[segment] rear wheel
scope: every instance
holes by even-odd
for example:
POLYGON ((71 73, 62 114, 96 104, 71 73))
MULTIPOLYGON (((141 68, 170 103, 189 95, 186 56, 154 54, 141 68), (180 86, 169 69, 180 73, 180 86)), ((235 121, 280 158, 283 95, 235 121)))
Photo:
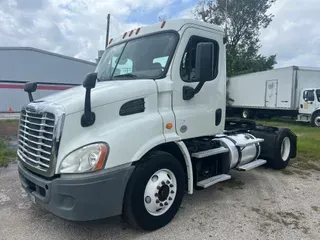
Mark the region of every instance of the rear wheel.
POLYGON ((286 129, 284 129, 279 132, 279 134, 278 138, 276 142, 274 158, 269 160, 268 159, 268 163, 272 168, 277 169, 282 169, 286 168, 290 160, 291 156, 291 145, 290 132, 286 129))
POLYGON ((245 119, 249 119, 253 118, 253 111, 248 109, 243 109, 242 112, 242 118, 245 119))
POLYGON ((311 125, 314 127, 320 127, 320 112, 316 112, 318 113, 313 114, 311 121, 311 125))
POLYGON ((138 164, 129 181, 124 200, 124 216, 126 220, 136 227, 146 230, 155 230, 164 226, 172 220, 176 214, 181 204, 184 193, 184 171, 178 160, 172 155, 168 153, 160 151, 156 151, 148 155, 138 164))

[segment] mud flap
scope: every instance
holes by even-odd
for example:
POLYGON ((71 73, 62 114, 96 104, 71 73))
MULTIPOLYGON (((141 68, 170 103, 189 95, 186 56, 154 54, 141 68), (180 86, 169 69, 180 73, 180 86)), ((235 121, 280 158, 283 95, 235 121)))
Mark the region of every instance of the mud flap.
POLYGON ((268 160, 269 159, 273 159, 277 158, 277 149, 282 146, 281 145, 282 138, 285 136, 289 137, 291 143, 290 148, 290 158, 295 158, 297 155, 297 137, 290 129, 286 128, 279 128, 271 127, 257 126, 256 129, 250 131, 251 134, 258 138, 263 138, 264 140, 265 141, 261 143, 261 151, 260 158, 268 160))

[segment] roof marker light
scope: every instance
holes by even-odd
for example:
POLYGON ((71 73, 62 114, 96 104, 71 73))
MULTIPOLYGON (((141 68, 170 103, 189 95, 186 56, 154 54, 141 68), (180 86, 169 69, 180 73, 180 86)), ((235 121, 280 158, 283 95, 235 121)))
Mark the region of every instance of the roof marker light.
POLYGON ((129 34, 129 38, 131 36, 134 30, 131 30, 129 34))
POLYGON ((109 44, 111 44, 113 40, 114 39, 110 39, 109 44))
POLYGON ((136 35, 139 33, 140 29, 139 27, 136 31, 136 35))
POLYGON ((167 21, 163 21, 161 25, 161 29, 162 28, 165 26, 166 22, 167 21))
POLYGON ((126 37, 127 33, 126 31, 123 35, 123 39, 126 37))

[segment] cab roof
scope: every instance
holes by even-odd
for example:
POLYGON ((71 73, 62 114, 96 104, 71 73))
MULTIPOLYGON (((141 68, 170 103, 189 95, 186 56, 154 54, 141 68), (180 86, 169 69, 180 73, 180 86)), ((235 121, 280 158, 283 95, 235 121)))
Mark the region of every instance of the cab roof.
POLYGON ((172 20, 160 22, 151 25, 143 26, 139 28, 130 30, 115 38, 111 38, 107 46, 111 46, 117 43, 129 40, 140 36, 158 32, 171 30, 178 31, 183 27, 186 25, 192 25, 200 27, 202 27, 220 32, 224 35, 224 30, 222 27, 212 24, 207 23, 202 21, 191 19, 175 19, 177 20, 172 20))

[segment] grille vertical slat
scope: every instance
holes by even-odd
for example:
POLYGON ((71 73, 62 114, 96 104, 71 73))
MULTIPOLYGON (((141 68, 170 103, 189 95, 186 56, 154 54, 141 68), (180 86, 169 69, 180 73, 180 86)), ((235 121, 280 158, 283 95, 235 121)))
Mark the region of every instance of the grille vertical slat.
POLYGON ((42 171, 47 171, 50 166, 52 158, 54 130, 55 122, 55 118, 54 114, 46 112, 42 113, 37 113, 31 112, 27 110, 22 110, 21 112, 19 132, 19 139, 18 154, 22 161, 32 166, 37 168, 42 171))

